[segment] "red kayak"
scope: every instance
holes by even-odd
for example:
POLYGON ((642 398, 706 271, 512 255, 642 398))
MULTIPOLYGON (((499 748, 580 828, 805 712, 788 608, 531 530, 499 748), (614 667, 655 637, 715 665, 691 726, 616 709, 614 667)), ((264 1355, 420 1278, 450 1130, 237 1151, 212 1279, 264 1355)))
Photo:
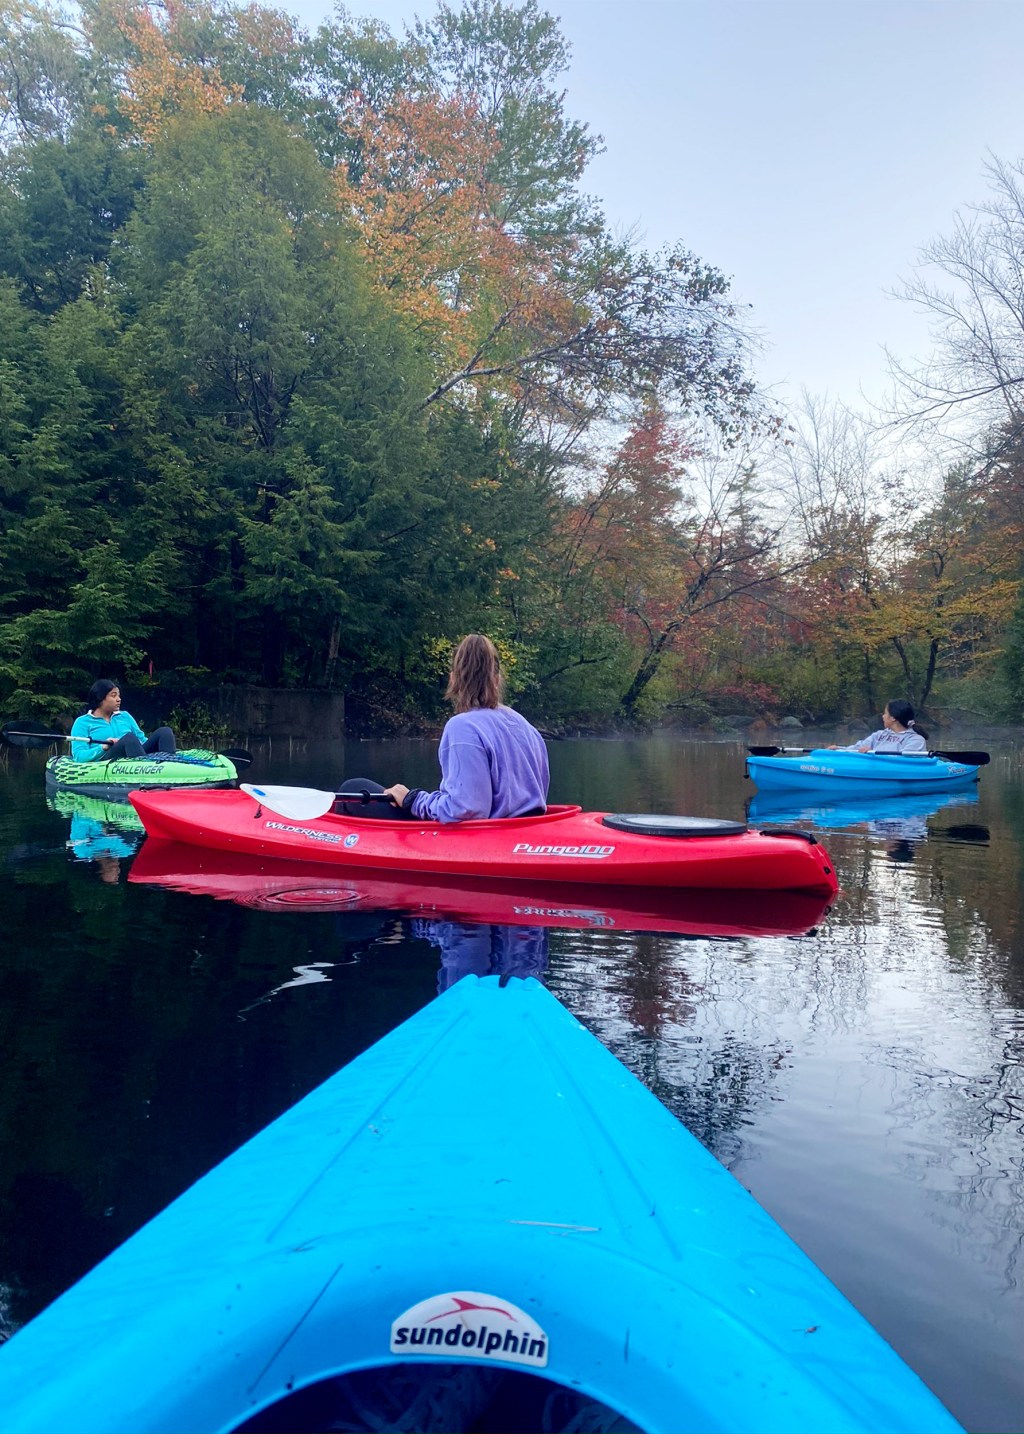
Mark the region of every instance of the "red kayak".
POLYGON ((837 891, 837 881, 829 855, 810 833, 755 831, 740 823, 699 818, 583 812, 578 806, 551 806, 544 815, 446 824, 376 819, 332 812, 302 820, 291 819, 244 790, 133 791, 130 798, 150 836, 260 857, 275 857, 373 872, 409 872, 425 878, 456 876, 610 886, 811 891, 827 895, 837 891))
POLYGON ((822 922, 833 896, 803 891, 759 892, 618 888, 611 892, 596 892, 593 887, 505 880, 481 883, 469 877, 435 878, 425 883, 413 876, 378 877, 353 868, 337 874, 316 863, 259 858, 150 838, 135 858, 128 881, 212 897, 267 912, 392 911, 408 916, 458 922, 567 929, 664 932, 696 937, 803 936, 822 922))

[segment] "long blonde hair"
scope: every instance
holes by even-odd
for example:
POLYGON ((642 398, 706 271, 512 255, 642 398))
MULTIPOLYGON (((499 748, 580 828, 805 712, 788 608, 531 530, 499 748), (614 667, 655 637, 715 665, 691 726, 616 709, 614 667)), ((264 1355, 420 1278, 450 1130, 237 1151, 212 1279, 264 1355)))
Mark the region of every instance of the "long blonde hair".
POLYGON ((496 708, 501 704, 504 694, 504 677, 501 671, 498 651, 490 638, 480 634, 470 634, 463 638, 453 655, 446 695, 458 714, 476 708, 496 708))

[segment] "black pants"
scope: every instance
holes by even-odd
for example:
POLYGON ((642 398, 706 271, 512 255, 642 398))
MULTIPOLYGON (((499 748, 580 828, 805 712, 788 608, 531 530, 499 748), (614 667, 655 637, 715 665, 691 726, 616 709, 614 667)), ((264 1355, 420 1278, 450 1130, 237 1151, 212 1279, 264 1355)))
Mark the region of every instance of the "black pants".
POLYGON ((115 760, 121 758, 136 758, 157 752, 175 753, 177 749, 173 732, 167 725, 156 729, 143 743, 132 733, 125 734, 104 752, 104 760, 115 760))
POLYGON ((336 798, 333 810, 338 813, 363 818, 372 818, 396 821, 407 820, 416 820, 410 810, 405 810, 388 800, 375 801, 363 803, 360 799, 361 792, 379 796, 385 790, 380 784, 369 779, 357 779, 346 779, 336 793, 336 798), (349 800, 345 800, 345 794, 350 794, 349 800))
MULTIPOLYGON (((382 794, 384 790, 381 785, 369 779, 346 779, 337 791, 333 811, 355 816, 394 820, 418 820, 409 809, 403 809, 388 801, 361 802, 359 793, 382 794), (349 800, 345 800, 346 793, 352 794, 349 800)), ((538 807, 517 815, 522 816, 537 816, 545 814, 547 807, 538 807)))

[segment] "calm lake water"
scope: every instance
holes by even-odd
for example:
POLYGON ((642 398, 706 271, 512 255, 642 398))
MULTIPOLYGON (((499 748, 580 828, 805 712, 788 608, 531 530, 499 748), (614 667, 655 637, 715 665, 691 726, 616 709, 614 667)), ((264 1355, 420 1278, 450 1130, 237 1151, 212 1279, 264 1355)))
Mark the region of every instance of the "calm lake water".
MULTIPOLYGON (((5 944, 0 981, 0 1330, 16 1328, 241 1142, 467 970, 516 948, 545 973, 550 988, 730 1168, 971 1430, 1019 1431, 1024 1424, 1024 928, 1024 751, 1000 742, 978 788, 954 798, 874 799, 861 808, 757 806, 754 816, 815 829, 831 851, 843 892, 823 923, 806 935, 691 935, 706 922, 792 931, 792 913, 751 903, 692 909, 682 932, 634 931, 592 912, 580 929, 473 928, 393 910, 307 909, 284 897, 242 902, 186 893, 131 877, 140 835, 117 824, 117 810, 46 805, 42 754, 10 754, 0 765, 0 886, 5 944)), ((740 743, 658 740, 552 742, 552 798, 593 808, 741 817, 752 796, 740 743)), ((329 787, 343 774, 435 785, 435 745, 412 741, 305 747, 258 745, 253 778, 329 787)))

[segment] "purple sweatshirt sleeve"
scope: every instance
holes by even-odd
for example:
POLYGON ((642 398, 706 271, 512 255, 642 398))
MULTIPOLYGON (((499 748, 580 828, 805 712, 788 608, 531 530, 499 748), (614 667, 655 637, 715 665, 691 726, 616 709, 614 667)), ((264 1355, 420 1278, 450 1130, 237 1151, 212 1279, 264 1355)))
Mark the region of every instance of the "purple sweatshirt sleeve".
POLYGON ((479 739, 471 729, 464 734, 471 740, 450 740, 450 727, 445 727, 438 752, 443 774, 440 790, 430 793, 420 792, 412 802, 413 815, 419 819, 430 819, 445 823, 489 817, 491 812, 492 784, 489 758, 479 739))

